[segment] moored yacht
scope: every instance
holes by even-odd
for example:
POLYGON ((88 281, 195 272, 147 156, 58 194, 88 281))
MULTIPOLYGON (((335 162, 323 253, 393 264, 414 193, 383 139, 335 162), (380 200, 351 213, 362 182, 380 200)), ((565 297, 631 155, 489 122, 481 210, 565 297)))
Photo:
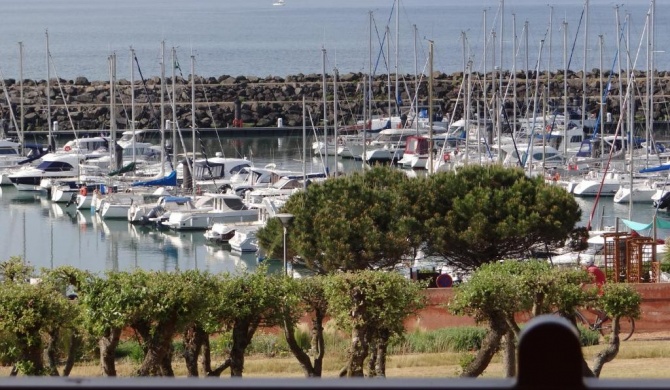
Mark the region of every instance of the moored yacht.
POLYGON ((206 230, 215 223, 248 222, 259 220, 259 210, 249 208, 241 197, 233 194, 220 194, 206 193, 197 201, 200 206, 188 211, 175 211, 171 213, 167 221, 163 221, 162 225, 173 230, 206 230))
POLYGON ((50 153, 42 157, 42 162, 38 165, 34 167, 23 167, 26 169, 18 169, 9 175, 9 179, 16 188, 21 191, 40 191, 44 188, 40 186, 42 179, 57 179, 73 177, 78 175, 82 156, 72 153, 50 153))

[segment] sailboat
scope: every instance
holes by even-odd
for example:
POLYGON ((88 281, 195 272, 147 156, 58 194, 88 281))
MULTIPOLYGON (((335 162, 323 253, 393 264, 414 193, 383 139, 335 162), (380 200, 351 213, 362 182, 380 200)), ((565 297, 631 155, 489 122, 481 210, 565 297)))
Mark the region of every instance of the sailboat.
POLYGON ((285 5, 285 1, 283 0, 276 0, 273 4, 273 6, 283 6, 285 5))

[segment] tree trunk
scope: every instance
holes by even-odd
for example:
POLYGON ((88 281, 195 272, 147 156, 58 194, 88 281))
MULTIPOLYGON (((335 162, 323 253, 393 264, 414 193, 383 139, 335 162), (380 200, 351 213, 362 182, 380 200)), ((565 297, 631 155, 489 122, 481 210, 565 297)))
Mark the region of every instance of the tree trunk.
POLYGON ((260 321, 255 319, 253 320, 238 320, 233 327, 232 338, 232 347, 229 355, 230 365, 231 377, 242 377, 244 368, 245 353, 246 349, 250 343, 260 321))
POLYGON ((183 337, 184 341, 184 350, 183 354, 187 371, 187 376, 192 377, 199 377, 198 368, 198 358, 200 355, 204 342, 208 336, 202 327, 197 324, 192 324, 185 329, 183 337))
POLYGON ((98 343, 100 351, 100 360, 103 376, 115 377, 117 375, 115 367, 115 352, 120 340, 121 330, 120 328, 115 328, 113 329, 107 329, 104 335, 99 339, 98 343))
POLYGON ((211 351, 209 339, 209 335, 207 335, 203 341, 202 350, 202 366, 203 372, 208 373, 212 372, 211 365, 211 351))
POLYGON ((594 364, 593 373, 595 377, 599 377, 604 364, 609 362, 613 360, 617 355, 619 350, 620 344, 620 338, 619 336, 620 326, 619 322, 621 318, 617 316, 612 319, 612 331, 609 342, 604 350, 600 351, 596 356, 594 360, 594 364))
POLYGON ((368 374, 367 372, 368 377, 376 377, 377 375, 376 368, 378 355, 377 354, 378 351, 376 347, 376 343, 372 342, 369 348, 369 350, 370 350, 368 362, 368 374))
POLYGON ((517 353, 516 344, 516 335, 512 330, 508 330, 505 335, 503 341, 503 364, 505 376, 509 378, 516 376, 516 351, 517 353))
POLYGON ((298 361, 306 377, 316 377, 315 371, 310 358, 308 354, 303 351, 298 344, 295 338, 295 329, 291 320, 287 318, 284 318, 284 324, 283 328, 285 337, 288 345, 291 352, 298 361))
POLYGON ((53 329, 49 334, 47 345, 45 349, 45 353, 48 364, 48 375, 53 376, 59 376, 58 367, 58 355, 57 346, 59 339, 59 329, 53 329))
POLYGON ((65 366, 63 370, 63 376, 68 377, 74 365, 76 359, 76 355, 80 348, 82 340, 79 334, 76 330, 72 330, 72 335, 71 333, 67 358, 65 366))
POLYGON ((368 354, 367 330, 364 326, 360 325, 353 328, 352 333, 352 338, 349 353, 349 357, 346 372, 347 377, 364 377, 364 361, 368 354))
POLYGON ((376 364, 375 368, 376 376, 381 377, 386 377, 385 373, 387 352, 388 350, 389 332, 384 330, 385 331, 380 331, 380 335, 377 340, 376 364))
MULTIPOLYGON (((17 339, 20 350, 20 355, 18 361, 28 363, 27 365, 23 365, 27 369, 21 373, 27 376, 40 376, 45 374, 45 369, 43 359, 43 347, 41 343, 31 343, 28 336, 24 334, 18 334, 17 339)), ((35 333, 39 331, 34 330, 35 333)))
POLYGON ((231 362, 231 358, 227 358, 220 366, 213 370, 207 371, 207 376, 210 377, 220 377, 223 371, 229 367, 230 367, 231 362))
POLYGON ((315 376, 320 377, 322 376, 323 362, 325 351, 325 346, 323 322, 325 317, 325 311, 317 308, 315 311, 315 316, 312 320, 312 329, 311 331, 312 335, 311 339, 313 363, 315 376))
POLYGON ((172 363, 174 353, 174 349, 172 345, 172 339, 171 336, 165 346, 166 352, 163 356, 161 360, 161 375, 168 377, 175 377, 174 372, 172 368, 171 361, 172 363))
POLYGON ((496 313, 489 320, 489 330, 486 336, 482 342, 482 345, 475 358, 468 366, 464 368, 461 377, 477 377, 481 375, 488 366, 496 353, 500 347, 501 339, 503 335, 507 332, 507 326, 502 314, 496 313))
POLYGON ((159 324, 152 330, 149 323, 145 322, 133 324, 133 328, 140 334, 146 351, 144 359, 140 367, 137 372, 137 376, 174 376, 171 366, 171 358, 172 348, 171 343, 174 329, 173 322, 167 320, 167 324, 159 324))

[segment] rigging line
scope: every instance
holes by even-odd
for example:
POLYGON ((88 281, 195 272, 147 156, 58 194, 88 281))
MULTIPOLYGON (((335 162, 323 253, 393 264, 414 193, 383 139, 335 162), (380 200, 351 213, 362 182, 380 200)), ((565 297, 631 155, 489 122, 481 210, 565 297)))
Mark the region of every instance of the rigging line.
POLYGON ((162 125, 157 125, 159 120, 155 111, 151 97, 152 95, 149 93, 146 81, 142 73, 137 56, 135 54, 134 58, 143 87, 143 88, 148 100, 151 116, 150 116, 153 121, 154 128, 160 129, 162 125))
MULTIPOLYGON (((600 198, 602 186, 604 185, 604 181, 607 175, 607 173, 614 151, 614 143, 610 148, 609 154, 606 166, 603 170, 600 186, 595 198, 593 207, 592 208, 587 225, 587 230, 591 230, 591 225, 597 206, 598 202, 600 198)), ((625 99, 621 106, 621 114, 619 118, 614 136, 615 141, 620 131, 622 126, 623 120, 627 113, 627 109, 626 109, 630 94, 631 89, 630 85, 631 81, 629 79, 629 84, 626 95, 625 99)))
POLYGON ((572 60, 576 45, 576 43, 582 23, 586 7, 584 6, 583 10, 582 11, 575 35, 572 46, 569 58, 567 65, 567 69, 570 69, 570 65, 572 60))
MULTIPOLYGON (((631 92, 634 90, 635 80, 635 69, 641 48, 642 44, 642 38, 641 38, 637 53, 628 77, 627 92, 624 101, 621 105, 621 113, 614 138, 616 141, 624 117, 627 115, 634 115, 634 113, 628 112, 627 107, 631 92)), ((614 151, 614 143, 610 149, 608 161, 603 173, 603 176, 601 180, 599 191, 597 193, 587 227, 589 231, 591 227, 591 222, 600 197, 600 195, 604 182, 614 151)), ((631 133, 629 144, 629 147, 633 148, 633 138, 631 133)), ((633 161, 630 162, 632 167, 633 161)), ((632 169, 630 173, 632 176, 632 169)))
MULTIPOLYGON (((619 55, 619 49, 616 49, 612 65, 610 70, 610 74, 608 77, 608 81, 605 90, 601 99, 601 104, 605 104, 605 99, 609 94, 611 90, 611 86, 614 73, 614 69, 617 64, 617 62, 619 55)), ((594 125, 594 131, 591 137, 594 138, 597 136, 597 131, 599 127, 602 120, 601 116, 600 109, 594 125)), ((627 22, 627 20, 625 20, 620 30, 619 43, 623 40, 627 22)), ((626 49, 626 53, 629 54, 627 50, 626 49)), ((635 61, 637 63, 637 57, 635 61)))
POLYGON ((65 95, 61 82, 60 84, 60 79, 53 63, 53 59, 50 52, 48 55, 50 60, 50 62, 54 72, 54 74, 58 83, 58 87, 62 97, 64 106, 76 140, 77 138, 77 134, 75 130, 74 122, 71 115, 68 104, 67 105, 66 93, 65 95))
MULTIPOLYGON (((209 114, 212 119, 212 123, 214 127, 215 133, 216 134, 220 149, 222 149, 221 150, 223 154, 224 148, 221 139, 219 135, 219 130, 217 125, 217 121, 212 110, 210 102, 207 93, 207 86, 203 84, 203 93, 205 100, 207 104, 207 109, 209 114)), ((235 148, 238 153, 238 155, 240 151, 235 148)))
MULTIPOLYGON (((311 125, 314 133, 315 139, 319 140, 318 139, 318 135, 316 133, 316 127, 313 120, 312 113, 309 107, 307 107, 307 110, 310 122, 311 125)), ((324 170, 324 172, 328 177, 328 173, 327 166, 324 161, 324 157, 322 153, 320 147, 319 149, 318 156, 321 161, 322 166, 324 170)))
MULTIPOLYGON (((13 109, 9 97, 10 96, 6 85, 4 76, 1 70, 0 71, 0 79, 2 83, 2 88, 5 95, 7 101, 7 105, 10 113, 10 117, 14 126, 15 129, 17 129, 17 133, 21 134, 20 138, 23 139, 24 135, 20 133, 20 129, 17 123, 13 109)), ((0 129, 0 133, 2 133, 5 137, 4 133, 4 129, 0 129)))

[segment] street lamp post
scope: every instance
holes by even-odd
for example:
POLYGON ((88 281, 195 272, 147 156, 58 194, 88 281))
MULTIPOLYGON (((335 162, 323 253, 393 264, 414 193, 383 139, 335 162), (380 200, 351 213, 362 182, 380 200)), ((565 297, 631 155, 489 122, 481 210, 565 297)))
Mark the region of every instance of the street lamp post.
POLYGON ((294 215, 286 213, 278 214, 276 216, 280 221, 283 227, 283 267, 284 275, 288 275, 287 260, 287 229, 291 224, 294 218, 294 215))

